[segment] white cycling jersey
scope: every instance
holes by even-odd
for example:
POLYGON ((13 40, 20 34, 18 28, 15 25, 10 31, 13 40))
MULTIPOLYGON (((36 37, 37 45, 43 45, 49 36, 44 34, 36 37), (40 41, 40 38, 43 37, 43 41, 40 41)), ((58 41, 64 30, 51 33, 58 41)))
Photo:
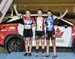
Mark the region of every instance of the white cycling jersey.
POLYGON ((42 17, 37 17, 36 20, 36 31, 44 31, 44 18, 42 17))

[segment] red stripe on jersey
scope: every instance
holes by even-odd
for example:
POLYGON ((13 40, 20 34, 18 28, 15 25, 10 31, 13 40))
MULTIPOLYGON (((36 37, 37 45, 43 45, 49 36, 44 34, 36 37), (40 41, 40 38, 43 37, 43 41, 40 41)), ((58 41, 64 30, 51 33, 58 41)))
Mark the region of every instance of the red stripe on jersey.
POLYGON ((44 32, 44 17, 42 17, 43 19, 42 27, 43 26, 42 28, 44 32))
POLYGON ((26 16, 22 16, 22 19, 25 20, 26 20, 26 16))
MULTIPOLYGON (((44 17, 41 18, 43 19, 42 26, 42 31, 44 31, 44 17)), ((36 25, 36 29, 37 31, 37 27, 38 23, 37 25, 37 19, 38 17, 35 18, 36 25)))

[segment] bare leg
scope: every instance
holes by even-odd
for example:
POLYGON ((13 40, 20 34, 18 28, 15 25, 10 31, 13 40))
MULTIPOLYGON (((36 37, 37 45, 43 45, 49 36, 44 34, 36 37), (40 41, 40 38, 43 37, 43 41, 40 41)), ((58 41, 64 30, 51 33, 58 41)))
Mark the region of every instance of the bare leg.
POLYGON ((28 42, 29 41, 25 40, 25 45, 26 53, 28 53, 28 42))
MULTIPOLYGON (((45 40, 43 38, 41 41, 42 49, 44 50, 45 48, 45 40)), ((44 52, 44 51, 43 51, 43 52, 44 52)))
POLYGON ((38 38, 36 41, 36 49, 39 49, 39 42, 40 42, 38 38))
POLYGON ((25 45, 26 53, 23 55, 26 56, 28 55, 28 42, 29 41, 25 40, 25 45))
POLYGON ((41 39, 42 51, 42 57, 46 56, 44 55, 45 49, 45 40, 43 39, 41 39))
POLYGON ((32 40, 30 38, 29 43, 29 53, 31 53, 32 47, 32 40))
POLYGON ((52 44, 53 48, 54 56, 56 56, 56 41, 54 40, 52 40, 52 44))
POLYGON ((39 48, 39 44, 40 40, 38 38, 36 41, 36 58, 38 56, 39 48))
POLYGON ((48 56, 49 52, 50 40, 46 40, 46 49, 47 54, 48 56))

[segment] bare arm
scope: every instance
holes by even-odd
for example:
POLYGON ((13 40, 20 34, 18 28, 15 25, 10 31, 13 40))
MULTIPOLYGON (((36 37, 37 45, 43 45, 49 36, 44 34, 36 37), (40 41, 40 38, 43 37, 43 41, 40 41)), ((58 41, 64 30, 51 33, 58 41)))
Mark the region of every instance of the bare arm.
POLYGON ((17 16, 19 15, 18 11, 17 10, 16 4, 14 4, 14 10, 17 16))
POLYGON ((65 10, 65 11, 61 16, 57 17, 57 19, 61 19, 68 13, 68 9, 65 10))
POLYGON ((46 27, 46 24, 44 24, 44 27, 46 27))
POLYGON ((35 27, 36 25, 37 24, 33 24, 32 27, 35 27))

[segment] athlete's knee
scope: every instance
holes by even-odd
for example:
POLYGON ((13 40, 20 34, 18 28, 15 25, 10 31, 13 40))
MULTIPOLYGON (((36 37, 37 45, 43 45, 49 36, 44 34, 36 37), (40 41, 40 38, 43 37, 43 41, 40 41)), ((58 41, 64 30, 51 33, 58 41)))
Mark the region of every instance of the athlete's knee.
POLYGON ((42 38, 41 43, 44 44, 45 42, 44 38, 43 40, 42 38))
POLYGON ((46 40, 46 45, 50 45, 50 40, 46 40))
POLYGON ((56 45, 56 41, 54 40, 52 40, 52 45, 56 45))

